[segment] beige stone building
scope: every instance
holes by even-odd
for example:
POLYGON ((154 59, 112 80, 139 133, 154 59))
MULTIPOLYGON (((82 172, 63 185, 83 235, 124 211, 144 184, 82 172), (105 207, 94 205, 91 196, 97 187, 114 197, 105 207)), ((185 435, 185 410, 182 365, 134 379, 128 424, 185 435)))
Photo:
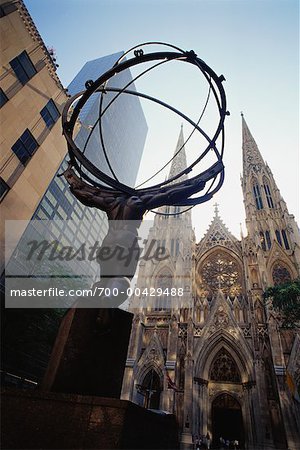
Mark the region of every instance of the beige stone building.
MULTIPOLYGON (((190 213, 178 214, 178 210, 162 208, 161 212, 173 212, 173 216, 156 216, 149 240, 155 239, 169 250, 170 257, 163 261, 141 261, 137 285, 142 293, 131 301, 135 313, 123 382, 122 397, 149 408, 176 413, 180 430, 182 448, 191 448, 197 439, 210 437, 212 447, 220 447, 220 438, 231 441, 238 440, 240 448, 255 449, 288 449, 295 450, 300 448, 300 415, 295 386, 300 384, 300 340, 296 330, 282 330, 280 319, 270 304, 264 301, 263 294, 266 287, 299 277, 300 249, 299 230, 280 193, 270 169, 263 159, 243 117, 242 118, 243 150, 243 170, 242 187, 246 212, 247 236, 239 240, 231 234, 220 217, 217 206, 209 229, 199 243, 195 242, 190 213), (153 299, 146 294, 160 286, 166 294, 153 299), (166 295, 173 288, 177 289, 174 297, 166 295)), ((173 161, 172 171, 182 170, 186 165, 184 148, 173 161)), ((184 144, 182 129, 176 151, 184 144)))
MULTIPOLYGON (((4 240, 4 225, 6 220, 30 220, 38 204, 66 153, 66 147, 65 140, 62 135, 60 117, 67 95, 56 73, 56 64, 46 47, 22 0, 0 1, 1 49, 0 93, 1 97, 0 124, 1 132, 0 136, 1 144, 0 180, 1 186, 0 196, 1 206, 1 229, 0 233, 1 249, 1 272, 3 268, 4 240)), ((25 223, 17 228, 16 242, 25 229, 25 223)))

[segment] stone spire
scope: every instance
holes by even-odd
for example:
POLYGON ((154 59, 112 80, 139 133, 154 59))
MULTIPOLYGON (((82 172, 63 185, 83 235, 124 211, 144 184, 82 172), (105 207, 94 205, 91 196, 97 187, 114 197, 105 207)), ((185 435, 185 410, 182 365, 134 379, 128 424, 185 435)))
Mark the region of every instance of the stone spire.
POLYGON ((255 141, 251 134, 244 117, 243 113, 241 113, 242 119, 242 137, 243 159, 243 176, 248 175, 252 170, 255 174, 261 171, 265 164, 261 154, 255 141))
MULTIPOLYGON (((183 125, 181 125, 181 128, 175 151, 174 153, 175 157, 172 161, 168 179, 174 176, 186 168, 187 166, 186 154, 185 150, 184 141, 185 143, 183 132, 183 125)), ((187 175, 185 174, 174 182, 177 182, 187 179, 187 175)))

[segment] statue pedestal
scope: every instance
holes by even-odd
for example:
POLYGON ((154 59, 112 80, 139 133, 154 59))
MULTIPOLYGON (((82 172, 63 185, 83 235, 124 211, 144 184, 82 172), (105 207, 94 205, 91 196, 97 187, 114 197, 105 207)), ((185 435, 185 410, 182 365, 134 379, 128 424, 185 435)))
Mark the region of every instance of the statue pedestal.
POLYGON ((130 402, 116 399, 48 392, 26 391, 7 389, 2 392, 1 438, 2 448, 9 449, 76 449, 80 450, 85 449, 129 449, 161 449, 161 450, 178 448, 176 419, 173 415, 156 413, 145 409, 130 402))
POLYGON ((119 309, 91 309, 75 308, 68 311, 61 324, 53 349, 47 371, 41 386, 41 390, 72 394, 89 395, 116 398, 120 398, 123 377, 131 329, 133 314, 119 309))

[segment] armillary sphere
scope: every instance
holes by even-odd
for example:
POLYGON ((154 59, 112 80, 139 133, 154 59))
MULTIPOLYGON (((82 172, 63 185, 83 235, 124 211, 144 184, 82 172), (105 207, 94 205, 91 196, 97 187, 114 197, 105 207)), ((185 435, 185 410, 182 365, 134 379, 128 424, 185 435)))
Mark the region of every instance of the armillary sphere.
MULTIPOLYGON (((208 201, 220 189, 224 180, 224 166, 222 161, 224 148, 224 119, 229 113, 226 109, 226 98, 224 89, 222 84, 225 79, 223 75, 219 76, 202 60, 198 58, 194 51, 185 51, 175 46, 169 44, 156 42, 148 42, 134 47, 124 53, 120 59, 106 72, 94 81, 87 79, 86 90, 79 92, 68 100, 65 106, 62 117, 63 127, 63 133, 67 141, 71 166, 77 171, 81 180, 85 180, 89 186, 100 188, 102 192, 114 194, 121 193, 128 197, 140 198, 147 194, 155 196, 188 185, 193 189, 183 189, 181 195, 173 196, 171 205, 184 206, 192 206, 208 201), (199 155, 187 168, 168 179, 162 182, 146 188, 134 188, 122 183, 104 172, 85 156, 84 152, 74 142, 74 130, 76 122, 83 107, 93 94, 98 93, 102 95, 107 92, 117 92, 111 103, 121 94, 136 96, 146 99, 172 111, 193 126, 193 132, 198 132, 206 142, 205 147, 199 150, 199 155), (199 125, 200 120, 196 123, 184 114, 168 104, 158 99, 134 90, 128 89, 135 79, 145 74, 163 62, 169 62, 174 60, 193 65, 199 69, 199 75, 205 79, 208 84, 216 105, 219 118, 218 124, 213 136, 209 136, 199 125), (109 87, 109 81, 114 75, 132 67, 145 63, 160 61, 149 69, 149 68, 122 88, 109 87), (214 153, 216 160, 207 170, 197 174, 197 166, 210 151, 214 153), (164 50, 151 53, 146 53, 147 46, 154 44, 163 46, 164 50), (186 181, 176 181, 185 174, 189 174, 190 178, 186 181), (196 197, 192 195, 203 190, 202 195, 196 197), (220 151, 216 143, 219 137, 220 151)), ((100 106, 98 123, 100 132, 102 128, 102 120, 107 108, 102 111, 100 106)), ((100 133, 103 149, 107 163, 111 167, 104 144, 101 133, 100 133)))

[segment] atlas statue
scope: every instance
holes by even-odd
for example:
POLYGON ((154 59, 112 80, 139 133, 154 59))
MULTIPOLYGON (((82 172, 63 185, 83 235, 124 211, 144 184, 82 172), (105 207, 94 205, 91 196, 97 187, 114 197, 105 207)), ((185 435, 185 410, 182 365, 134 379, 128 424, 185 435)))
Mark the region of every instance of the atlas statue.
MULTIPOLYGON (((220 189, 224 180, 223 154, 224 150, 224 122, 227 114, 225 92, 222 84, 225 79, 223 75, 219 76, 202 60, 192 51, 184 51, 170 44, 152 42, 136 46, 129 50, 106 72, 96 80, 87 80, 84 91, 80 92, 68 100, 62 114, 63 133, 67 141, 70 163, 64 175, 74 196, 84 205, 104 211, 109 219, 109 230, 101 246, 110 246, 113 255, 116 247, 128 249, 132 242, 137 240, 139 226, 145 213, 163 206, 177 206, 190 208, 207 201, 220 189), (192 125, 193 129, 192 133, 197 132, 207 141, 194 162, 183 170, 165 181, 146 188, 133 188, 122 183, 114 176, 110 176, 86 157, 84 150, 79 148, 75 141, 75 129, 82 109, 92 94, 99 94, 101 101, 106 92, 115 92, 116 94, 112 102, 122 94, 137 96, 153 102, 172 111, 192 125), (125 86, 119 88, 111 87, 109 82, 113 76, 123 71, 146 63, 159 61, 161 64, 176 60, 195 66, 208 85, 209 93, 214 100, 218 117, 218 122, 214 135, 210 137, 200 126, 200 121, 205 111, 206 105, 196 123, 180 111, 158 99, 134 90, 128 89, 130 84, 142 75, 157 67, 158 63, 147 69, 125 86), (215 160, 209 168, 200 173, 196 173, 197 167, 209 152, 215 154, 215 160), (159 45, 163 47, 163 51, 147 52, 149 45, 159 45), (194 175, 195 175, 182 179, 182 175, 194 175)), ((108 266, 100 261, 101 279, 96 285, 112 288, 116 287, 120 292, 125 292, 136 269, 138 258, 125 271, 124 262, 113 258, 108 266)), ((117 297, 107 296, 97 300, 102 307, 116 307, 126 299, 126 293, 117 297)), ((108 166, 111 167, 102 136, 102 120, 107 108, 103 112, 100 106, 98 121, 92 126, 91 133, 93 133, 98 125, 102 147, 108 166)), ((182 146, 174 156, 181 152, 182 146)))

